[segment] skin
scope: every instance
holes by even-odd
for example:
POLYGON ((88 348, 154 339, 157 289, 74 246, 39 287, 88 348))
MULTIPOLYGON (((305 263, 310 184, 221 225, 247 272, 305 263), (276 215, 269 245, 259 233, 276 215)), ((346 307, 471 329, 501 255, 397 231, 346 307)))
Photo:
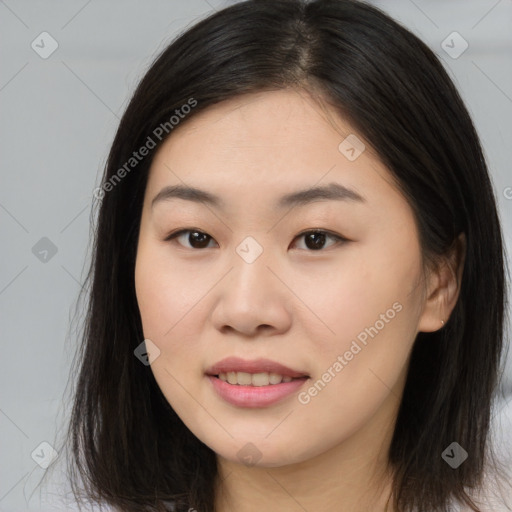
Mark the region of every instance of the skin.
POLYGON ((394 184, 392 176, 372 151, 367 141, 327 106, 322 106, 303 90, 286 89, 240 96, 218 104, 183 121, 159 149, 153 160, 145 194, 136 260, 135 283, 144 333, 161 351, 150 366, 160 389, 187 427, 218 455, 220 476, 217 487, 216 510, 244 512, 264 510, 382 511, 391 489, 386 457, 405 381, 408 359, 417 332, 438 330, 448 318, 458 298, 462 250, 447 255, 440 265, 424 274, 423 259, 412 209, 394 184), (251 409, 232 406, 217 395, 205 375, 205 369, 225 357, 268 358, 308 374, 310 378, 300 391, 308 390, 348 350, 358 334, 374 324, 397 302, 402 308, 306 405, 299 402, 297 393, 270 407, 251 409), (366 202, 325 200, 277 211, 274 204, 283 194, 335 181, 358 192, 366 202), (151 204, 152 200, 165 185, 192 185, 222 197, 224 210, 180 198, 151 204), (324 229, 349 239, 344 244, 328 237, 320 250, 309 249, 300 233, 307 229, 324 229), (337 148, 348 134, 356 134, 367 148, 352 162, 337 148), (208 248, 193 248, 188 234, 165 242, 170 232, 188 228, 210 235, 208 248), (246 236, 252 236, 264 250, 250 265, 235 250, 246 236), (255 465, 245 465, 236 453, 248 443, 253 443, 262 455, 255 465))

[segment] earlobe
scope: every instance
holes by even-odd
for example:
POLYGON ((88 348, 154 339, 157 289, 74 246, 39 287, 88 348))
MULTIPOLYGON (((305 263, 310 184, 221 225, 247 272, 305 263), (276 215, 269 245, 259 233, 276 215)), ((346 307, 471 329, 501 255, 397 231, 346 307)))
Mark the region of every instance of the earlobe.
POLYGON ((464 233, 460 233, 449 250, 436 267, 430 271, 427 283, 427 294, 424 305, 423 311, 418 324, 418 332, 434 332, 443 328, 446 324, 457 302, 460 293, 466 252, 466 238, 464 233))

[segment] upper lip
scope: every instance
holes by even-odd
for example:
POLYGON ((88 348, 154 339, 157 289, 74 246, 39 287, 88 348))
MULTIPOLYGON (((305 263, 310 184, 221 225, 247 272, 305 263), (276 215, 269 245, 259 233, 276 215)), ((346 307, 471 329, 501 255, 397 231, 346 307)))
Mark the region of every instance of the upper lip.
POLYGON ((216 363, 205 371, 207 375, 218 375, 219 373, 236 372, 257 373, 261 373, 265 372, 274 373, 284 376, 288 376, 294 378, 309 376, 304 372, 298 371, 271 360, 262 358, 253 360, 246 360, 236 357, 228 357, 216 363))

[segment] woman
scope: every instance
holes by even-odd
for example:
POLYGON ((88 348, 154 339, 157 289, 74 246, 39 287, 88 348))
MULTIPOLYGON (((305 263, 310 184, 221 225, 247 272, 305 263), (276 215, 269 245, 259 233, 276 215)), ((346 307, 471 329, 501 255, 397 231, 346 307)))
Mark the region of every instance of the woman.
POLYGON ((478 500, 489 467, 498 481, 506 478, 503 468, 494 467, 488 435, 492 400, 498 379, 502 340, 505 288, 502 239, 495 201, 480 144, 465 106, 439 61, 421 41, 377 9, 352 0, 282 1, 252 0, 219 11, 186 31, 160 54, 141 81, 123 117, 111 149, 102 185, 95 194, 101 201, 90 278, 90 301, 69 435, 77 497, 81 478, 86 497, 124 511, 155 510, 242 511, 256 510, 409 511, 485 510, 478 500))

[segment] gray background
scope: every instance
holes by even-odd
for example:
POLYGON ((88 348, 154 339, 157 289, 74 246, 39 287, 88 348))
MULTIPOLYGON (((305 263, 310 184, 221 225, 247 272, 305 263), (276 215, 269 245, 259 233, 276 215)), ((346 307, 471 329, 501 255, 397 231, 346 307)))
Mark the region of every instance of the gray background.
MULTIPOLYGON (((115 130, 132 91, 156 53, 178 33, 213 10, 229 3, 214 0, 164 1, 53 1, 39 2, 0 0, 0 51, 1 163, 0 216, 2 245, 0 275, 1 345, 0 372, 0 511, 31 510, 66 510, 62 497, 67 484, 57 469, 43 488, 35 488, 45 471, 31 457, 32 452, 47 454, 47 448, 38 448, 43 440, 57 447, 70 404, 65 392, 72 359, 77 342, 72 317, 90 255, 90 219, 93 189, 97 187, 115 130), (39 34, 46 31, 58 42, 58 49, 45 60, 31 47, 33 40, 41 46, 39 34), (39 252, 49 248, 48 239, 58 252, 39 252)), ((508 248, 512 241, 512 174, 510 168, 512 152, 512 0, 453 1, 384 0, 372 2, 387 11, 425 41, 442 60, 462 94, 480 134, 491 171, 508 248), (452 58, 440 44, 456 30, 470 46, 459 58, 452 58)), ((512 364, 510 355, 502 395, 492 422, 500 442, 508 442, 504 457, 512 453, 512 364)), ((462 41, 452 37, 452 52, 461 49, 462 41)), ((50 48, 50 39, 45 39, 45 52, 50 48)))

